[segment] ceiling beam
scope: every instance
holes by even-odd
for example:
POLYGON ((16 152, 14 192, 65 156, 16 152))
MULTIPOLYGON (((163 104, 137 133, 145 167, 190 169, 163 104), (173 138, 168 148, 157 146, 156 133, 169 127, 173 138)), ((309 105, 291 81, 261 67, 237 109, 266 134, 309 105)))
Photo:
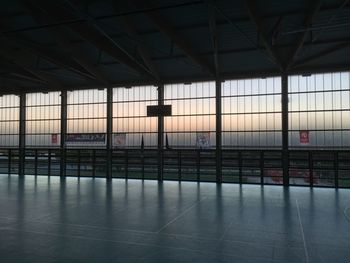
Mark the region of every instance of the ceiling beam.
MULTIPOLYGON (((67 24, 68 27, 87 41, 91 42, 94 45, 99 49, 105 52, 116 59, 118 61, 134 71, 141 75, 145 75, 153 78, 153 76, 148 70, 145 66, 140 63, 122 47, 106 34, 94 23, 85 19, 84 18, 81 22, 77 23, 67 24)), ((37 5, 53 19, 57 22, 77 19, 77 17, 67 8, 62 5, 57 4, 53 4, 52 2, 44 0, 32 1, 34 0, 23 0, 28 1, 34 5, 37 5)))
MULTIPOLYGON (((350 38, 335 38, 337 39, 320 40, 314 43, 308 41, 304 43, 304 47, 307 46, 323 47, 327 45, 337 45, 341 46, 342 44, 350 41, 350 38)), ((233 55, 251 52, 258 52, 257 48, 246 46, 248 47, 237 48, 219 49, 219 55, 222 56, 233 55)), ((184 53, 180 53, 175 55, 171 55, 153 56, 152 59, 154 61, 173 60, 180 59, 187 57, 184 53)), ((214 56, 213 51, 209 49, 209 51, 198 53, 199 56, 207 57, 214 56)), ((113 60, 114 61, 105 61, 99 63, 102 65, 107 66, 118 65, 119 63, 113 60)), ((277 49, 281 49, 290 48, 294 46, 290 44, 280 44, 273 47, 277 49)), ((49 71, 56 70, 56 67, 50 67, 45 69, 45 70, 49 71)), ((259 47, 260 50, 264 48, 261 44, 259 47)))
POLYGON ((72 60, 66 58, 60 54, 52 50, 43 47, 29 40, 22 37, 14 36, 9 37, 5 36, 2 36, 3 40, 7 43, 13 46, 23 49, 30 53, 40 57, 60 67, 75 73, 85 78, 85 79, 89 79, 93 78, 92 76, 72 60))
POLYGON ((266 51, 270 58, 278 67, 281 71, 285 71, 283 67, 282 62, 277 53, 274 49, 271 44, 268 40, 265 32, 263 29, 263 23, 257 11, 256 5, 254 0, 246 0, 246 4, 249 16, 251 20, 251 21, 254 25, 258 34, 259 35, 263 45, 264 45, 266 51))
POLYGON ((327 49, 317 53, 305 58, 295 62, 295 63, 292 68, 296 68, 313 61, 317 59, 321 58, 328 55, 332 53, 334 53, 346 48, 350 47, 350 41, 348 42, 342 43, 338 45, 333 46, 327 49))
POLYGON ((0 96, 5 95, 18 95, 22 93, 22 88, 19 87, 19 83, 18 82, 7 79, 1 78, 0 76, 1 81, 0 90, 0 96))
POLYGON ((108 86, 110 82, 103 72, 96 66, 83 54, 82 53, 80 49, 70 43, 63 34, 61 34, 59 29, 57 30, 55 29, 53 33, 62 48, 81 66, 92 75, 100 82, 108 86))
POLYGON ((0 58, 1 56, 3 61, 4 60, 10 61, 10 63, 14 64, 19 67, 23 70, 30 73, 31 74, 45 82, 48 85, 58 89, 62 88, 62 86, 59 82, 59 81, 53 78, 49 75, 48 74, 38 70, 32 69, 30 67, 26 66, 26 64, 22 57, 10 49, 0 48, 0 58))
MULTIPOLYGON (((84 21, 83 19, 77 19, 75 20, 65 21, 33 26, 30 26, 6 31, 1 33, 16 33, 29 31, 41 29, 51 27, 56 27, 65 24, 76 23, 84 21)), ((100 21, 107 20, 112 18, 142 14, 147 11, 151 11, 148 9, 140 9, 136 10, 130 10, 119 12, 114 14, 97 16, 93 18, 96 21, 100 21)), ((281 11, 276 11, 270 12, 262 16, 261 19, 265 19, 276 18, 282 16, 291 16, 298 15, 304 11, 304 9, 298 8, 288 9, 281 11)), ((191 5, 200 5, 205 2, 202 0, 201 1, 182 3, 170 5, 159 7, 153 9, 162 10, 172 9, 191 5)), ((323 3, 322 7, 319 12, 325 12, 335 10, 339 8, 339 4, 330 3, 332 4, 323 3)), ((191 25, 182 26, 173 27, 177 30, 190 29, 200 27, 207 28, 207 23, 199 23, 191 25)), ((26 12, 22 11, 17 12, 12 14, 7 14, 3 13, 2 16, 3 20, 12 19, 21 16, 26 15, 26 12)), ((250 18, 246 16, 242 16, 236 17, 231 20, 236 23, 240 23, 249 22, 250 18)), ((230 23, 225 19, 223 20, 218 20, 218 25, 226 25, 230 23)), ((151 31, 147 30, 146 32, 138 32, 141 34, 147 34, 158 33, 152 29, 151 31)), ((349 4, 343 7, 345 8, 349 8, 349 4)), ((113 37, 116 35, 110 35, 113 37)))
POLYGON ((305 19, 304 19, 303 23, 303 27, 305 30, 299 36, 296 42, 295 46, 292 50, 284 66, 286 70, 290 69, 296 58, 298 54, 302 48, 308 34, 314 18, 316 16, 320 9, 322 3, 321 0, 313 0, 311 4, 306 13, 305 19))
MULTIPOLYGON (((129 16, 121 16, 120 18, 124 29, 131 40, 133 40, 136 44, 136 49, 139 55, 142 59, 144 63, 153 74, 156 78, 159 82, 160 81, 160 77, 159 72, 156 66, 152 60, 151 58, 149 46, 148 48, 144 40, 140 35, 131 17, 129 16)), ((124 1, 119 1, 116 0, 112 1, 115 12, 117 13, 121 10, 127 10, 130 4, 130 2, 124 1)))
POLYGON ((215 9, 212 8, 211 1, 213 0, 208 0, 209 26, 211 40, 213 48, 213 53, 215 70, 215 74, 218 79, 220 75, 219 58, 219 53, 218 48, 219 50, 218 44, 219 46, 218 39, 218 32, 217 27, 216 14, 215 9))
MULTIPOLYGON (((228 80, 232 80, 252 78, 258 78, 277 77, 281 75, 280 71, 274 68, 262 70, 254 71, 230 72, 222 73, 221 78, 223 81, 228 80)), ((325 73, 337 71, 342 72, 348 72, 350 69, 350 64, 340 64, 336 65, 324 65, 320 67, 317 66, 300 68, 296 69, 291 69, 288 74, 295 75, 307 74, 325 73)), ((186 83, 195 82, 212 81, 216 80, 212 77, 196 77, 180 76, 176 78, 170 78, 162 79, 163 83, 166 84, 186 83)), ((153 85, 155 82, 148 80, 139 80, 135 81, 117 81, 112 83, 113 87, 117 87, 122 88, 126 86, 153 85)), ((72 85, 63 87, 67 90, 73 90, 96 89, 101 88, 100 85, 72 85)), ((36 92, 55 91, 59 91, 63 89, 49 89, 49 87, 37 88, 39 87, 23 87, 23 92, 31 92, 35 89, 36 92)), ((7 89, 0 91, 1 94, 12 94, 14 93, 7 89)), ((5 86, 0 84, 0 89, 5 86)))
POLYGON ((153 74, 156 78, 158 80, 160 80, 160 78, 158 70, 157 70, 155 65, 151 59, 149 49, 143 44, 145 40, 141 39, 141 38, 137 31, 135 26, 129 17, 122 17, 123 23, 127 32, 128 35, 136 42, 137 50, 137 51, 144 62, 145 64, 153 74))
POLYGON ((27 71, 13 63, 5 58, 0 56, 1 59, 0 64, 0 75, 1 73, 3 78, 4 77, 19 79, 18 78, 36 83, 45 84, 46 82, 27 71))
MULTIPOLYGON (((326 24, 326 26, 332 24, 334 19, 335 19, 341 10, 347 5, 348 5, 349 1, 349 0, 344 0, 341 4, 336 10, 334 14, 329 18, 326 24)), ((313 42, 317 40, 321 35, 323 32, 324 34, 324 30, 322 30, 312 36, 312 40, 313 42)))
POLYGON ((19 80, 3 78, 4 77, 0 76, 1 81, 0 90, 0 95, 11 95, 15 94, 18 95, 24 92, 32 93, 37 92, 41 92, 60 91, 57 89, 50 89, 37 86, 30 87, 22 85, 24 84, 17 81, 19 80))
MULTIPOLYGON (((66 33, 63 28, 57 27, 52 28, 47 28, 51 34, 56 40, 61 48, 77 63, 99 81, 103 84, 109 86, 109 81, 105 75, 90 61, 86 57, 79 48, 78 48, 67 39, 69 39, 66 33)), ((38 24, 42 24, 52 22, 51 18, 45 13, 41 11, 41 9, 27 1, 23 2, 27 9, 31 14, 38 24)))
POLYGON ((277 42, 277 38, 280 36, 282 28, 282 23, 284 18, 285 17, 281 16, 279 17, 278 17, 276 22, 273 27, 269 35, 271 36, 271 45, 276 46, 277 42))
POLYGON ((41 80, 37 79, 36 78, 26 74, 21 73, 17 73, 13 71, 3 71, 1 70, 0 74, 0 78, 5 79, 16 81, 29 81, 33 83, 40 84, 44 84, 46 83, 41 80))
MULTIPOLYGON (((195 64, 199 65, 203 70, 211 75, 215 76, 215 68, 202 58, 196 54, 195 50, 188 41, 187 41, 174 29, 166 18, 162 16, 159 12, 155 11, 149 11, 144 13, 162 33, 167 37, 179 48, 186 54, 188 58, 192 60, 195 64)), ((139 3, 141 2, 133 1, 138 5, 143 5, 142 8, 148 7, 148 4, 144 3, 145 2, 139 3)))

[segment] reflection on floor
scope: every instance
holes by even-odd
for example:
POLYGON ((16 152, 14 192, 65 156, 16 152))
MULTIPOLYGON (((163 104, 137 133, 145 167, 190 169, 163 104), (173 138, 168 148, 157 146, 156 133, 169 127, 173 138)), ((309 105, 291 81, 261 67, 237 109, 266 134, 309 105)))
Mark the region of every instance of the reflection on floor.
POLYGON ((159 183, 155 181, 119 180, 107 181, 103 179, 78 178, 38 177, 27 176, 22 179, 16 176, 0 175, 0 250, 1 262, 172 262, 334 262, 349 262, 350 234, 349 208, 350 204, 350 189, 315 189, 300 187, 284 188, 280 186, 236 185, 230 184, 217 185, 213 183, 169 182, 159 183))

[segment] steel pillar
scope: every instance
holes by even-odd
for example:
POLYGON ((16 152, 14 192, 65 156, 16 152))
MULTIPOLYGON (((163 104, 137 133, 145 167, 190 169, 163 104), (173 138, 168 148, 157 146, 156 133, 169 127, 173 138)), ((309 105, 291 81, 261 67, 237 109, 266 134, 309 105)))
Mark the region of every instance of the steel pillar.
POLYGON ((61 122, 60 141, 60 152, 61 156, 60 161, 60 175, 61 177, 65 177, 66 173, 66 144, 67 124, 67 91, 62 89, 61 94, 61 122))
MULTIPOLYGON (((161 181, 163 180, 163 161, 164 141, 164 116, 158 116, 158 145, 158 180, 161 181)), ((158 88, 158 105, 164 105, 164 85, 159 83, 158 88)))
POLYGON ((216 95, 216 179, 217 183, 221 183, 222 181, 222 106, 221 99, 222 101, 221 90, 221 83, 220 79, 216 79, 215 83, 216 95))
POLYGON ((113 122, 113 88, 108 86, 107 91, 107 126, 106 124, 107 130, 106 134, 107 136, 106 141, 107 161, 107 171, 106 175, 107 179, 111 179, 112 177, 112 140, 113 126, 112 128, 113 122))
POLYGON ((19 176, 23 176, 25 172, 25 149, 26 143, 25 139, 26 131, 26 93, 21 93, 20 96, 20 104, 19 125, 19 163, 18 170, 19 176))
POLYGON ((289 186, 289 137, 288 116, 288 102, 289 104, 288 97, 288 76, 285 72, 284 74, 283 72, 281 80, 282 96, 281 104, 282 108, 282 156, 283 178, 283 185, 285 186, 289 186))

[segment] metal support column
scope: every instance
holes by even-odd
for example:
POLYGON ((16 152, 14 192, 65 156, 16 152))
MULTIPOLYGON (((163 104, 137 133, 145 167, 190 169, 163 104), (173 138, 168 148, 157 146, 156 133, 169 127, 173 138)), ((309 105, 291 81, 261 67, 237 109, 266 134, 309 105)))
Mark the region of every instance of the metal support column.
POLYGON ((61 123, 60 142, 60 156, 61 154, 60 163, 60 175, 61 177, 65 177, 66 173, 66 144, 67 124, 67 92, 68 91, 65 90, 61 91, 61 123))
MULTIPOLYGON (((163 162, 164 134, 164 116, 158 116, 158 180, 161 181, 163 180, 163 162)), ((164 86, 163 84, 159 84, 158 87, 158 105, 164 105, 164 86)))
POLYGON ((25 149, 26 141, 25 143, 26 125, 26 93, 21 93, 20 96, 20 102, 19 131, 19 171, 18 169, 19 176, 23 176, 25 171, 25 149))
POLYGON ((222 181, 222 115, 221 98, 222 100, 221 91, 221 81, 217 78, 215 82, 216 94, 216 181, 219 183, 223 182, 222 181))
POLYGON ((282 101, 281 99, 282 107, 282 155, 283 177, 283 185, 288 187, 289 183, 289 141, 288 128, 289 130, 288 123, 288 102, 289 104, 288 97, 288 76, 285 72, 284 74, 283 72, 281 80, 282 81, 281 85, 282 89, 282 101))
POLYGON ((113 88, 108 86, 107 91, 107 126, 106 124, 107 130, 106 146, 107 156, 107 171, 106 175, 107 179, 111 179, 112 177, 112 139, 113 127, 112 129, 113 121, 113 88))

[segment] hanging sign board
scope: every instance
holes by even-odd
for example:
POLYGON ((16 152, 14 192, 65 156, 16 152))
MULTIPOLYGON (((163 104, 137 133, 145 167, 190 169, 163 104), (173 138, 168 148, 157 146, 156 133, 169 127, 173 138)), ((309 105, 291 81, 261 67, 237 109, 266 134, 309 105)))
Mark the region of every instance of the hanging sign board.
POLYGON ((309 131, 303 130, 301 131, 299 131, 300 143, 301 144, 309 144, 309 131))
POLYGON ((210 133, 208 132, 200 132, 196 134, 196 144, 197 148, 209 148, 210 146, 210 133))
POLYGON ((150 105, 148 106, 147 107, 147 116, 150 117, 168 116, 171 116, 172 114, 172 106, 170 105, 150 105))

